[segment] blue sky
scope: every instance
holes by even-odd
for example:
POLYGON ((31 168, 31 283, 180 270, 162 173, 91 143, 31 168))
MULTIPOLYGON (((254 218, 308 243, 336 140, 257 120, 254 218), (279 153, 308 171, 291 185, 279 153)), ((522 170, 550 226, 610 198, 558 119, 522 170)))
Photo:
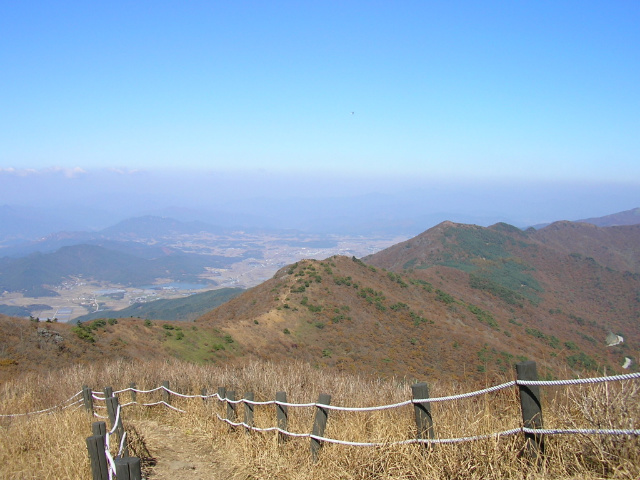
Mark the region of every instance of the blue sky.
POLYGON ((295 170, 362 171, 443 177, 629 180, 640 175, 640 3, 634 1, 439 2, 409 1, 243 2, 24 2, 3 2, 0 8, 0 137, 2 166, 15 168, 80 167, 178 168, 295 170))
MULTIPOLYGON (((6 193, 19 176, 47 176, 57 182, 108 169, 173 172, 220 172, 238 180, 247 171, 256 182, 237 188, 227 182, 228 195, 248 196, 262 179, 278 178, 281 186, 293 177, 304 194, 314 179, 343 179, 338 191, 383 191, 386 186, 455 185, 457 195, 469 185, 486 185, 487 193, 498 184, 576 185, 599 192, 625 192, 618 202, 606 207, 622 210, 640 205, 640 183, 640 1, 446 1, 412 1, 232 2, 196 1, 76 2, 60 0, 0 3, 0 186, 6 193)), ((7 193, 0 194, 0 203, 13 203, 7 193)))

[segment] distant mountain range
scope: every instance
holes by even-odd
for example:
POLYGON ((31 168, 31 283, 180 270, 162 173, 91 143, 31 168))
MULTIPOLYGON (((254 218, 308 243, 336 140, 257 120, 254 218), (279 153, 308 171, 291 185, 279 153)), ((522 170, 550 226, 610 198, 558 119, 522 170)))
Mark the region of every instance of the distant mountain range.
MULTIPOLYGON (((335 256, 322 260, 304 260, 280 269, 274 277, 198 317, 191 331, 182 325, 178 336, 174 326, 143 325, 139 319, 118 318, 116 325, 100 324, 86 333, 107 358, 118 349, 120 356, 152 355, 154 350, 206 362, 243 360, 252 356, 276 360, 299 359, 320 367, 380 375, 398 375, 409 378, 511 378, 513 362, 535 358, 541 377, 637 371, 640 343, 640 224, 600 227, 591 224, 561 221, 540 229, 523 230, 501 222, 488 227, 450 222, 442 223, 406 241, 362 259, 335 256), (139 329, 147 333, 138 350, 117 341, 134 342, 139 329), (623 341, 612 346, 611 338, 620 337, 623 341)), ((96 247, 82 247, 78 252, 60 252, 61 265, 82 258, 91 259, 96 247)), ((77 345, 78 355, 90 355, 92 348, 77 345)), ((126 264, 114 256, 114 274, 126 264)), ((49 325, 69 336, 68 326, 49 325)), ((28 362, 28 346, 25 351, 19 361, 28 362)), ((160 317, 161 311, 148 315, 160 317)))
POLYGON ((601 217, 591 218, 580 220, 576 222, 589 223, 601 227, 617 226, 624 225, 635 225, 640 224, 640 208, 635 208, 633 209, 601 217))
POLYGON ((81 244, 96 245, 145 258, 153 258, 166 253, 167 239, 180 235, 185 235, 197 233, 222 233, 223 229, 213 225, 195 221, 185 222, 169 218, 154 216, 144 216, 125 220, 114 225, 94 232, 80 231, 57 231, 41 237, 36 240, 26 241, 0 249, 0 256, 20 257, 36 252, 47 253, 55 251, 62 247, 81 244))
POLYGON ((201 255, 166 252, 157 258, 148 259, 95 245, 81 244, 63 247, 52 253, 36 253, 20 258, 0 257, 0 290, 23 292, 25 296, 33 297, 52 296, 58 295, 49 287, 57 286, 70 277, 80 276, 127 286, 140 286, 153 283, 159 278, 171 278, 177 281, 192 282, 202 282, 198 275, 204 272, 206 267, 223 268, 239 259, 209 255, 201 255))

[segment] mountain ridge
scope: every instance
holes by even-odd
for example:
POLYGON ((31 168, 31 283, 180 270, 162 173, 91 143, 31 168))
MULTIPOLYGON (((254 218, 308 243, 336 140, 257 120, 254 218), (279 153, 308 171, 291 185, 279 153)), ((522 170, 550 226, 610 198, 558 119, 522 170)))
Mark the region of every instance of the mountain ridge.
MULTIPOLYGON (((364 258, 334 256, 321 260, 303 260, 280 269, 272 278, 199 317, 193 325, 198 333, 191 333, 185 325, 179 325, 186 342, 176 339, 175 326, 154 330, 155 339, 175 354, 206 362, 235 361, 256 357, 273 360, 302 360, 318 367, 383 376, 399 375, 414 378, 496 378, 509 372, 513 363, 526 359, 537 359, 542 377, 630 371, 621 367, 628 358, 632 360, 630 370, 636 371, 640 338, 640 274, 628 269, 617 269, 615 262, 625 258, 637 259, 636 226, 602 227, 559 221, 541 231, 523 230, 501 222, 488 227, 445 221, 408 240, 364 258), (592 257, 593 244, 607 241, 610 256, 592 257), (606 346, 612 334, 623 338, 622 344, 606 346)), ((89 335, 104 336, 103 349, 115 340, 107 325, 89 335)), ((140 323, 118 320, 122 332, 140 323)))

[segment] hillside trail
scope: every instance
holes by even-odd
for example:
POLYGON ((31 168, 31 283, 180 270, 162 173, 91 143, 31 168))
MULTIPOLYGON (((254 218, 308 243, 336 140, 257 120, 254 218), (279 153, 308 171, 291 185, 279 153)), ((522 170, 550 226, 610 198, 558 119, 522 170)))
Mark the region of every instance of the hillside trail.
POLYGON ((237 474, 225 466, 222 456, 213 451, 210 442, 202 436, 187 434, 183 432, 178 428, 151 420, 140 420, 135 422, 135 428, 143 438, 152 460, 152 465, 147 471, 147 475, 143 477, 152 480, 229 480, 238 478, 237 474))

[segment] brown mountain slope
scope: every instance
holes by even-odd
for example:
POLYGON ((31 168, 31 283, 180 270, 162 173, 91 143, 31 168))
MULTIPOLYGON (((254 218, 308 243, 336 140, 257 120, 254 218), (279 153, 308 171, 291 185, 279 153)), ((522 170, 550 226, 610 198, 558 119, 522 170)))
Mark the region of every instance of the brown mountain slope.
MULTIPOLYGON (((640 339, 636 328, 622 346, 606 349, 604 341, 609 329, 591 309, 573 308, 572 298, 559 302, 552 300, 553 312, 543 298, 537 305, 526 299, 517 305, 507 303, 490 292, 469 286, 469 273, 447 266, 412 269, 399 275, 356 260, 338 256, 321 261, 306 260, 280 270, 275 277, 212 311, 198 320, 196 324, 210 324, 235 338, 246 354, 269 359, 300 359, 316 365, 379 375, 399 375, 413 378, 480 377, 510 372, 517 359, 529 358, 539 360, 544 375, 560 375, 569 369, 594 371, 605 366, 610 371, 620 371, 625 352, 640 339)), ((412 245, 426 246, 426 251, 442 256, 443 252, 436 239, 422 236, 391 248, 401 252, 409 251, 412 245)), ((584 260, 565 257, 578 276, 614 274, 584 260)), ((380 257, 389 259, 391 265, 404 265, 405 259, 391 261, 391 255, 385 251, 380 257)), ((565 278, 556 281, 550 273, 550 288, 561 285, 565 278)), ((618 295, 628 296, 631 290, 626 286, 618 295)), ((613 277, 603 280, 614 285, 613 277)), ((637 278, 633 286, 640 288, 637 278)), ((378 253, 369 259, 377 260, 378 253)))
POLYGON ((635 208, 633 209, 601 217, 596 217, 579 220, 576 222, 585 223, 589 223, 597 226, 604 227, 622 225, 635 225, 640 224, 640 208, 635 208))
POLYGON ((640 225, 631 225, 604 227, 600 227, 587 223, 580 223, 564 221, 554 223, 540 230, 528 232, 528 238, 538 241, 547 246, 565 254, 575 253, 595 259, 601 265, 620 271, 629 271, 640 274, 640 225))
MULTIPOLYGON (((621 272, 603 266, 593 259, 579 254, 566 254, 575 248, 557 249, 538 240, 535 235, 504 224, 498 224, 489 228, 445 222, 414 238, 366 258, 368 263, 400 273, 419 274, 434 281, 439 278, 449 291, 464 299, 473 299, 497 317, 510 314, 523 324, 524 334, 544 340, 551 346, 558 343, 551 336, 560 341, 560 345, 570 350, 577 345, 576 352, 567 355, 567 366, 575 366, 579 355, 588 364, 587 355, 598 364, 620 365, 624 356, 636 357, 640 343, 640 274, 621 272), (621 346, 605 348, 603 340, 610 331, 622 335, 626 341, 621 346)), ((633 237, 636 233, 633 228, 625 230, 632 239, 626 244, 633 255, 637 254, 638 244, 633 250, 633 237)), ((553 348, 546 353, 561 358, 561 349, 553 348)), ((588 226, 598 234, 604 229, 588 226)), ((561 224, 553 228, 573 229, 561 224)), ((595 235, 590 244, 597 244, 595 235)), ((578 231, 584 231, 581 224, 578 231)))

